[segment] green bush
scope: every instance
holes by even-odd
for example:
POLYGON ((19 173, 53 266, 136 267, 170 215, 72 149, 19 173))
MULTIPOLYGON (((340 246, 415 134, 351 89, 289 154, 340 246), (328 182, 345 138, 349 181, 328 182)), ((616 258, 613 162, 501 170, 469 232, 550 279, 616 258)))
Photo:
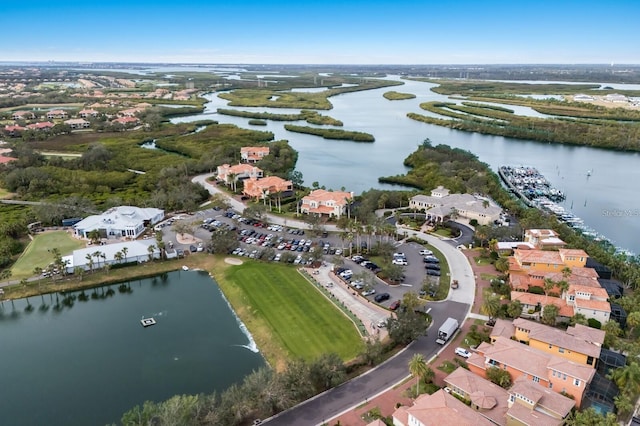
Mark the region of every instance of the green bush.
POLYGON ((528 289, 528 293, 536 294, 540 295, 544 295, 545 293, 544 289, 542 287, 536 286, 532 286, 528 289))
POLYGON ((589 327, 597 329, 601 329, 602 324, 601 323, 601 322, 593 318, 589 318, 587 321, 589 327))

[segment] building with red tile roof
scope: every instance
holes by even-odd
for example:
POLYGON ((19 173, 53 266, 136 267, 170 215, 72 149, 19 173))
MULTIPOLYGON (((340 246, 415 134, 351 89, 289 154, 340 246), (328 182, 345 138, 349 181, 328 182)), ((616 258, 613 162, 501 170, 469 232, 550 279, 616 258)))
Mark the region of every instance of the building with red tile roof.
POLYGON ((539 384, 543 387, 559 393, 563 392, 572 396, 579 407, 588 386, 595 374, 595 369, 591 366, 577 363, 567 359, 551 354, 504 337, 498 336, 493 344, 482 343, 467 361, 470 371, 486 378, 486 371, 490 368, 497 368, 507 371, 513 382, 521 377, 539 384))
POLYGON ((238 180, 242 180, 252 178, 257 179, 263 177, 263 170, 255 166, 248 164, 239 164, 231 166, 228 164, 224 164, 217 167, 217 179, 224 182, 228 185, 235 184, 238 180))
POLYGON ((15 136, 26 129, 27 128, 17 125, 5 125, 4 130, 5 133, 10 136, 15 136))
POLYGON ((125 117, 120 117, 113 120, 111 121, 113 122, 125 125, 132 124, 137 124, 139 121, 139 119, 135 117, 127 116, 125 117))
POLYGON ((565 247, 566 243, 559 238, 559 234, 553 230, 547 229, 529 229, 525 231, 524 242, 530 243, 536 248, 541 250, 552 249, 556 250, 565 247))
POLYGON ((573 335, 557 328, 521 318, 517 318, 512 321, 515 328, 513 336, 518 341, 519 341, 537 349, 595 368, 596 362, 599 358, 604 337, 604 333, 602 333, 602 340, 598 342, 594 342, 584 339, 579 335, 573 335))
POLYGON ((71 127, 71 129, 81 129, 90 127, 90 122, 83 119, 68 119, 70 120, 65 120, 64 123, 65 124, 71 127))
POLYGON ((269 147, 241 147, 240 152, 242 160, 248 163, 253 163, 257 162, 269 154, 270 150, 269 147))
POLYGON ((66 111, 59 109, 55 110, 50 110, 47 114, 47 118, 50 119, 63 119, 67 117, 69 115, 66 111))
POLYGON ((512 387, 508 390, 509 395, 508 410, 506 414, 506 420, 508 425, 545 426, 559 426, 564 424, 567 417, 575 405, 575 401, 540 385, 521 376, 514 383, 512 387))
POLYGON ((15 120, 28 120, 35 119, 36 117, 34 113, 30 111, 16 111, 12 113, 12 119, 15 120))
POLYGON ((54 123, 46 121, 47 122, 39 122, 27 125, 26 128, 33 130, 48 130, 54 127, 54 123))
POLYGON ((99 111, 91 109, 84 109, 78 112, 78 116, 82 118, 95 117, 96 117, 99 115, 99 111))
POLYGON ((494 424, 453 396, 441 389, 431 395, 425 394, 420 396, 414 401, 414 405, 410 407, 399 407, 393 414, 393 424, 396 426, 416 426, 439 425, 474 426, 494 426, 494 424))
POLYGON ((309 195, 302 198, 300 209, 303 214, 307 214, 326 215, 330 217, 338 217, 338 218, 347 213, 347 208, 349 204, 353 199, 353 192, 333 191, 329 191, 322 189, 312 191, 309 195))
POLYGON ((293 191, 293 185, 291 181, 282 179, 282 178, 275 176, 271 176, 258 179, 254 178, 245 179, 243 183, 243 194, 249 197, 257 199, 265 199, 272 195, 279 194, 280 197, 290 196, 293 191))
POLYGON ((18 160, 16 159, 18 158, 9 157, 2 155, 0 155, 0 164, 6 164, 10 162, 18 160))

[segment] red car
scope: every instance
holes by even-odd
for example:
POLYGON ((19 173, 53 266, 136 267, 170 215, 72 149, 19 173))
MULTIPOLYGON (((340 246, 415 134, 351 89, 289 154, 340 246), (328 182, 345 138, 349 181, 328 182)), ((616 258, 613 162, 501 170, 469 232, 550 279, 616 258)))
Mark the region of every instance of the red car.
POLYGON ((393 311, 397 310, 400 306, 401 302, 400 300, 395 300, 397 301, 392 302, 390 306, 389 305, 389 309, 393 311))

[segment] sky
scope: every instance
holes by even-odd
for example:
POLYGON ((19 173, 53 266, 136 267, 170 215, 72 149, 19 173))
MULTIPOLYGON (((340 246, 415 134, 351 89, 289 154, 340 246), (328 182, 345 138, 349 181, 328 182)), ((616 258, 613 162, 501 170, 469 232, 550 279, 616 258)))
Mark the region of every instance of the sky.
POLYGON ((174 1, 154 0, 65 1, 59 2, 36 0, 17 2, 2 0, 0 6, 0 61, 150 62, 224 64, 399 64, 640 64, 639 0, 613 0, 606 2, 563 0, 552 1, 437 0, 356 1, 344 0, 306 1, 204 0, 174 1))

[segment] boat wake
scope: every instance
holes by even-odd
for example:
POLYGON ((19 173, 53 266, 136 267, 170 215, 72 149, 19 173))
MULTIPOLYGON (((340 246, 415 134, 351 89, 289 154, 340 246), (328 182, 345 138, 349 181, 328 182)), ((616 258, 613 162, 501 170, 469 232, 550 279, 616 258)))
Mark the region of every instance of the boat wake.
POLYGON ((245 325, 236 314, 231 305, 227 299, 221 291, 220 292, 223 299, 228 306, 230 310, 233 314, 239 327, 243 334, 248 338, 249 342, 244 345, 233 345, 238 346, 246 348, 255 353, 259 353, 259 350, 251 334, 245 325))

